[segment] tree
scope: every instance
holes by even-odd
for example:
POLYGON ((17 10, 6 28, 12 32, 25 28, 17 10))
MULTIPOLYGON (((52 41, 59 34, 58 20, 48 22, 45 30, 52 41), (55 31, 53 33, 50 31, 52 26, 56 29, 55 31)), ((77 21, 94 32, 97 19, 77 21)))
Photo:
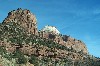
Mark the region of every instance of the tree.
POLYGON ((26 64, 27 63, 27 59, 23 56, 22 56, 18 58, 18 62, 16 63, 22 64, 26 64))
POLYGON ((38 59, 33 55, 31 55, 31 59, 28 61, 32 64, 34 64, 34 66, 39 66, 38 59))
POLYGON ((19 50, 16 50, 14 53, 13 58, 18 58, 17 63, 19 64, 23 64, 27 63, 27 59, 25 58, 23 53, 19 50))

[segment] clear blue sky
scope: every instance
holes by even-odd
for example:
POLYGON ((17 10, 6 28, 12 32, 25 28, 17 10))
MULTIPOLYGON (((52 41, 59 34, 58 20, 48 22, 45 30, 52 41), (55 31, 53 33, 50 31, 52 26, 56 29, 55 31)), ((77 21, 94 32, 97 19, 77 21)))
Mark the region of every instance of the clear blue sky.
POLYGON ((28 9, 33 13, 36 15, 38 23, 38 29, 40 29, 44 27, 45 25, 49 25, 56 26, 58 29, 62 34, 66 34, 71 36, 75 38, 83 41, 86 45, 88 49, 89 53, 95 56, 100 57, 100 0, 0 0, 0 22, 2 22, 7 15, 8 12, 15 9, 16 10, 18 8, 28 9))

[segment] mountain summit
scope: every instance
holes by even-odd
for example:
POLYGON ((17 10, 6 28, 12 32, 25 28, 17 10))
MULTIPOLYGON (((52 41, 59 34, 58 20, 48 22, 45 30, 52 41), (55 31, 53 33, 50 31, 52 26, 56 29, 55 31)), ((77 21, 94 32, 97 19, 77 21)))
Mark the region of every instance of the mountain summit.
POLYGON ((17 23, 21 26, 25 28, 29 33, 37 34, 38 33, 37 28, 37 20, 35 16, 36 15, 33 15, 30 11, 26 9, 22 10, 21 8, 16 9, 18 10, 14 10, 8 13, 8 16, 4 19, 3 23, 13 22, 17 23))

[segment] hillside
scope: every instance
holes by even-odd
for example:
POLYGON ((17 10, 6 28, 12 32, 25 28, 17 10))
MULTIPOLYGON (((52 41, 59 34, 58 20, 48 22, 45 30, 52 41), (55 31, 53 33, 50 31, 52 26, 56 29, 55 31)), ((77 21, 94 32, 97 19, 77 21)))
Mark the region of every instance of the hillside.
POLYGON ((8 15, 0 25, 0 65, 3 66, 100 66, 100 58, 97 58, 91 55, 89 55, 89 53, 87 49, 85 44, 80 40, 78 40, 69 36, 60 34, 57 29, 55 28, 51 29, 51 27, 47 28, 45 28, 42 30, 38 31, 37 27, 37 23, 35 15, 33 15, 30 11, 26 9, 22 10, 21 8, 16 9, 18 10, 14 10, 8 13, 8 15), (55 29, 57 32, 57 33, 54 31, 55 29), (49 29, 50 31, 46 30, 49 29), (57 34, 58 32, 59 34, 57 34))

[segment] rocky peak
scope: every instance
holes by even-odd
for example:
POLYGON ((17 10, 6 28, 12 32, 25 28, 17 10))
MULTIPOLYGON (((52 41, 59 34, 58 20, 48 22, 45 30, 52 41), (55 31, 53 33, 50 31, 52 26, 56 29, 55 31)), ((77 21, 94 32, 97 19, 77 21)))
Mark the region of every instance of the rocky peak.
POLYGON ((20 8, 16 9, 18 10, 14 10, 8 13, 8 15, 3 22, 3 23, 14 22, 19 24, 26 29, 29 33, 32 32, 33 34, 37 34, 38 30, 37 32, 37 20, 34 14, 32 14, 29 10, 25 9, 23 10, 20 8))

